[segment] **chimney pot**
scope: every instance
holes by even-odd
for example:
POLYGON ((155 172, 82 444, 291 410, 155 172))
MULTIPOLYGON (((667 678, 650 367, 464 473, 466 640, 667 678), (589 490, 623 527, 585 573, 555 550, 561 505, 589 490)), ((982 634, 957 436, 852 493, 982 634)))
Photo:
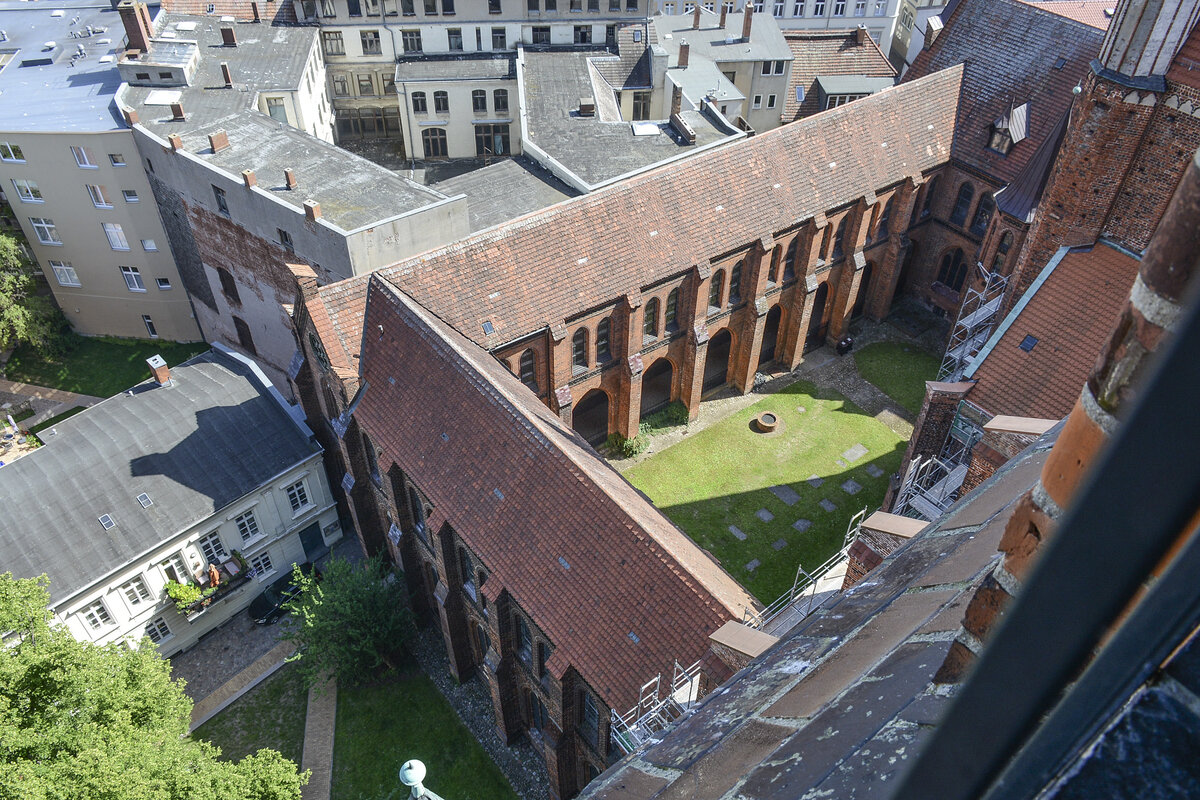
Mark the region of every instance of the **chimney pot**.
POLYGON ((247 169, 242 172, 243 180, 247 188, 253 188, 256 184, 256 176, 254 170, 247 169))
POLYGON ((259 6, 258 2, 251 2, 251 7, 253 18, 253 22, 257 23, 261 22, 259 6))
POLYGON ((226 130, 221 129, 209 135, 209 141, 210 147, 214 153, 219 152, 231 146, 229 140, 226 130))
POLYGON ((678 58, 678 68, 683 69, 688 67, 690 55, 690 45, 686 40, 682 40, 680 44, 678 58))
POLYGON ((225 86, 227 88, 232 88, 233 82, 231 71, 227 62, 220 62, 220 67, 225 86))
POLYGON ((693 29, 700 29, 701 7, 698 0, 694 8, 692 26, 693 29))
POLYGON ((745 6, 743 23, 742 36, 742 40, 749 43, 752 29, 753 9, 753 4, 750 2, 746 2, 745 6))
POLYGON ((183 144, 180 135, 172 133, 167 137, 173 151, 183 150, 183 144))
POLYGON ((304 202, 304 206, 307 221, 314 222, 321 217, 321 212, 319 203, 311 199, 304 202))
POLYGON ((185 115, 182 104, 178 102, 175 102, 170 105, 173 120, 185 120, 185 115))
POLYGON ((123 108, 123 115, 127 124, 133 126, 139 122, 139 117, 137 111, 131 108, 123 108))
POLYGON ((723 30, 725 28, 727 19, 728 7, 727 2, 722 2, 721 6, 720 19, 719 27, 723 30))
POLYGON ((236 34, 233 27, 221 27, 220 29, 222 40, 224 46, 233 47, 237 47, 236 34))
POLYGON ((156 382, 161 386, 167 386, 170 382, 170 374, 168 365, 160 354, 155 354, 147 359, 146 362, 156 382))
POLYGON ((284 171, 286 189, 291 190, 298 188, 298 182, 294 170, 289 168, 284 171))

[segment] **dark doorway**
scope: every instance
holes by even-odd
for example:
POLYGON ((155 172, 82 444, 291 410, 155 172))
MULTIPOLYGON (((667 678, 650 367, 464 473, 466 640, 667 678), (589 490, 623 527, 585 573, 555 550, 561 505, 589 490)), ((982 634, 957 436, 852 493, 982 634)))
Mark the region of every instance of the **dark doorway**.
POLYGON ((667 358, 660 358, 651 365, 643 374, 640 410, 641 419, 662 409, 669 403, 673 379, 673 365, 667 358))
POLYGON ((824 341, 827 328, 824 320, 828 293, 828 283, 822 283, 816 290, 806 337, 805 348, 806 352, 820 346, 824 341))
POLYGON ((781 316, 781 305, 775 305, 768 312, 764 326, 759 359, 759 368, 774 360, 775 356, 781 316))
POLYGON ((852 319, 860 317, 863 313, 865 309, 869 295, 873 270, 873 263, 867 262, 864 267, 861 274, 858 291, 852 311, 852 319))
POLYGON ((299 536, 308 562, 314 562, 320 557, 325 555, 329 550, 323 539, 319 522, 315 522, 301 531, 299 536))
POLYGON ((587 393, 575 406, 572 417, 574 429, 594 447, 604 443, 608 436, 609 402, 607 394, 603 390, 596 389, 587 393))
POLYGON ((703 391, 708 391, 724 385, 727 381, 727 370, 731 347, 731 335, 728 329, 723 329, 710 339, 707 348, 707 354, 704 369, 703 391))

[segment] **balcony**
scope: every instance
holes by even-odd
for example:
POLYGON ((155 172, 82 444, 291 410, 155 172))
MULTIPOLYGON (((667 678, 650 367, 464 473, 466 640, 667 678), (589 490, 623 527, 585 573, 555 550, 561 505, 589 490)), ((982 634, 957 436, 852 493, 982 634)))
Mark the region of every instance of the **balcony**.
POLYGON ((237 560, 229 559, 217 569, 218 581, 215 587, 211 586, 208 575, 205 575, 200 598, 188 604, 178 607, 189 623, 195 621, 225 600, 237 589, 249 581, 249 576, 237 560))

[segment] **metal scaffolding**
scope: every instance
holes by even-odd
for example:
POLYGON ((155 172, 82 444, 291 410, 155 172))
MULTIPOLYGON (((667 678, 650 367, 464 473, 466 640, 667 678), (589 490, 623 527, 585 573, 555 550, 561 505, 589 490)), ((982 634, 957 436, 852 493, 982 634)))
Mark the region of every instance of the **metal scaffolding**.
POLYGON ((961 380, 970 360, 979 352, 990 336, 1000 309, 1009 277, 990 272, 977 262, 977 267, 983 279, 982 285, 975 283, 967 291, 960 310, 959 316, 952 330, 938 375, 938 381, 955 382, 961 380))
POLYGON ((910 462, 893 508, 893 513, 914 518, 931 521, 937 518, 957 499, 959 490, 966 476, 968 464, 949 462, 933 456, 923 460, 918 456, 910 462))
POLYGON ((641 749, 658 733, 665 729, 697 703, 701 699, 700 662, 685 668, 675 660, 673 676, 668 686, 664 687, 661 673, 641 687, 638 704, 631 710, 622 715, 614 709, 610 712, 612 741, 624 754, 628 755, 641 749))

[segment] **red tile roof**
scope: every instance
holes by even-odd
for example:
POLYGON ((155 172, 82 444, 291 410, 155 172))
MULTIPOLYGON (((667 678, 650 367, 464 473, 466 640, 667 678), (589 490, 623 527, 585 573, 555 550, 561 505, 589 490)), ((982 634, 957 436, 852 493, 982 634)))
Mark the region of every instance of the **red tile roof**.
POLYGON ((1111 12, 1116 6, 1116 0, 1020 0, 1026 4, 1042 10, 1080 22, 1106 32, 1112 17, 1106 12, 1111 12))
POLYGON ((964 64, 963 97, 954 138, 953 157, 993 177, 1001 185, 1014 180, 1069 107, 1073 96, 1071 90, 1088 72, 1090 61, 1097 56, 1104 33, 1091 26, 1017 0, 962 0, 949 17, 944 30, 930 48, 920 52, 904 78, 906 82, 956 64, 964 64), (1003 155, 988 148, 992 123, 1001 115, 1026 102, 1030 103, 1028 137, 1003 155))
MULTIPOLYGON (((660 168, 594 193, 575 198, 385 268, 379 273, 474 342, 491 349, 567 319, 582 310, 601 306, 651 283, 685 272, 701 259, 742 247, 769 231, 782 230, 820 212, 851 203, 869 192, 943 165, 948 161, 963 69, 954 66, 924 80, 901 86, 725 147, 660 168), (485 337, 482 324, 491 321, 496 334, 485 337)), ((360 320, 365 284, 360 277, 320 289, 320 300, 331 307, 328 315, 360 320)), ((349 366, 358 327, 336 334, 349 366)))
POLYGON ((1188 86, 1195 89, 1200 89, 1200 23, 1196 23, 1177 53, 1167 73, 1168 80, 1188 86))
POLYGON ((812 31, 792 30, 783 33, 794 55, 787 97, 782 118, 786 123, 819 112, 819 94, 816 83, 817 76, 850 75, 872 77, 895 77, 896 71, 885 55, 869 36, 863 44, 858 44, 856 31, 812 31), (796 87, 803 87, 805 100, 800 104, 796 101, 796 87))
POLYGON ((489 570, 489 582, 501 584, 555 644, 555 663, 573 665, 609 706, 624 712, 636 703, 640 686, 660 672, 669 672, 675 659, 690 665, 706 653, 708 635, 755 603, 750 595, 569 429, 495 359, 378 276, 369 283, 362 369, 369 386, 355 414, 378 446, 408 474, 489 570))
POLYGON ((1140 263, 1136 258, 1102 243, 1089 250, 1069 251, 1021 311, 1015 310, 1012 323, 970 377, 978 381, 966 399, 991 414, 1050 419, 1063 418, 1073 406, 1093 364, 1110 337, 1115 320, 1133 284, 1140 263), (1029 353, 1019 349, 1027 334, 1039 340, 1029 353))

